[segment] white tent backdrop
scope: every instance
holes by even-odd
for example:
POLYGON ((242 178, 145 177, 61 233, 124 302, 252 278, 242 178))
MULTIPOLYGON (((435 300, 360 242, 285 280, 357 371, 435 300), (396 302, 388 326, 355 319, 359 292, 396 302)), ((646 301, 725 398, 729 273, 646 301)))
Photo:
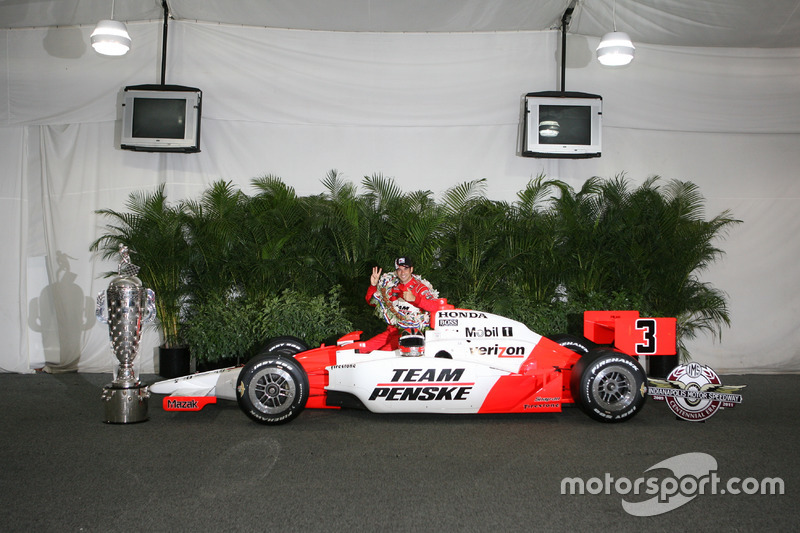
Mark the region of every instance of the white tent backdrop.
MULTIPOLYGON (((0 351, 1 371, 24 372, 46 365, 53 370, 110 371, 116 362, 108 346, 107 328, 94 322, 94 296, 109 283, 99 275, 115 267, 87 251, 105 223, 93 213, 100 208, 123 209, 129 193, 165 183, 171 199, 197 196, 213 180, 231 180, 248 193, 250 178, 275 173, 302 195, 322 192, 320 180, 334 168, 356 183, 376 171, 395 178, 404 190, 430 189, 437 194, 468 179, 487 178, 489 198, 509 201, 539 172, 577 187, 591 176, 612 177, 624 171, 635 185, 652 175, 697 182, 706 197, 709 218, 728 208, 743 221, 720 245, 728 255, 702 277, 729 294, 733 323, 718 343, 705 336, 690 344, 695 359, 723 372, 800 371, 798 318, 800 199, 800 49, 693 48, 638 44, 634 63, 621 69, 601 68, 592 57, 598 38, 569 35, 566 90, 596 93, 604 97, 603 157, 586 160, 529 159, 517 156, 521 96, 530 91, 558 90, 559 31, 536 31, 463 33, 367 33, 268 29, 177 21, 170 22, 167 83, 196 86, 204 92, 201 154, 134 153, 118 149, 118 99, 123 86, 160 81, 161 22, 128 23, 134 45, 127 56, 112 58, 96 55, 87 44, 92 27, 0 29, 0 138, 3 240, 0 331, 7 342, 0 351)), ((157 334, 147 330, 137 362, 140 371, 153 372, 157 334)))

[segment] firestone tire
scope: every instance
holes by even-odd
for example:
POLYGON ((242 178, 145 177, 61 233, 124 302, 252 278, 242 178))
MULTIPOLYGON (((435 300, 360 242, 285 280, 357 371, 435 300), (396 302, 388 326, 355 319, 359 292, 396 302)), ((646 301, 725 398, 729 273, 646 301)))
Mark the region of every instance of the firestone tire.
POLYGON ((262 424, 275 425, 288 422, 296 417, 305 407, 308 397, 309 385, 306 373, 300 364, 291 357, 267 356, 253 358, 243 367, 237 379, 236 391, 238 404, 241 410, 251 419, 262 424))
POLYGON ((646 375, 640 364, 629 355, 611 350, 599 349, 590 352, 579 360, 573 368, 570 383, 573 398, 586 414, 597 421, 612 423, 629 420, 641 410, 646 400, 646 375))
POLYGON ((281 336, 272 339, 265 344, 259 351, 258 356, 265 356, 269 355, 291 357, 298 353, 308 350, 309 346, 305 342, 298 338, 291 336, 281 336))
POLYGON ((583 355, 587 354, 590 350, 595 349, 597 345, 585 338, 576 335, 564 334, 558 334, 554 335, 548 336, 549 339, 579 354, 583 355))

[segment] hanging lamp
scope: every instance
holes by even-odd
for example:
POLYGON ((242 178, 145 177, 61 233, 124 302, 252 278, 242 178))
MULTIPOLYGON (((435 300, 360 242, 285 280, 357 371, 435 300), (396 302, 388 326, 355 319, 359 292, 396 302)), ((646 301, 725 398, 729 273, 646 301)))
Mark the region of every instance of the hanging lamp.
POLYGON ((607 66, 623 66, 628 64, 633 60, 635 48, 628 34, 624 32, 617 31, 616 24, 616 0, 613 5, 612 19, 613 18, 614 31, 606 34, 602 37, 601 41, 596 50, 597 58, 600 63, 607 66))
POLYGON ((114 2, 112 1, 111 19, 100 20, 92 33, 90 37, 91 44, 95 51, 103 55, 116 56, 121 56, 126 54, 129 50, 131 46, 131 39, 125 24, 122 22, 113 20, 114 14, 114 2))

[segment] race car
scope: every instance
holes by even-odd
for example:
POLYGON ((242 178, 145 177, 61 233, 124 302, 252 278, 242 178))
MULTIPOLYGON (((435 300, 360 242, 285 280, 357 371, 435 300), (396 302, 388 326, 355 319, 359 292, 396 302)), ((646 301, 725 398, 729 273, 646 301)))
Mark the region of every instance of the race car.
POLYGON ((675 318, 642 318, 637 311, 587 311, 584 315, 584 336, 559 335, 548 338, 534 332, 521 322, 483 311, 453 308, 444 301, 431 317, 425 333, 401 337, 398 349, 364 352, 361 330, 342 336, 336 344, 309 349, 299 340, 291 337, 276 338, 244 366, 201 373, 155 383, 149 388, 153 393, 171 395, 164 399, 165 410, 196 410, 217 398, 235 401, 250 419, 263 424, 281 424, 296 418, 304 408, 330 409, 361 408, 376 413, 527 413, 560 412, 564 406, 576 404, 592 418, 602 422, 620 422, 632 418, 642 409, 647 393, 647 376, 637 356, 675 355, 675 318))

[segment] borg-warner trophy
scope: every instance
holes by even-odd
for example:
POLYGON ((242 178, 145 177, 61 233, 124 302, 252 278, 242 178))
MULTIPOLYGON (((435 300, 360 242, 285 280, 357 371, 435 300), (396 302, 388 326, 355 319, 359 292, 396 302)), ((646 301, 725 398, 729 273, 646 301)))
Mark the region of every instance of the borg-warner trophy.
POLYGON ((115 379, 104 387, 102 397, 105 408, 105 423, 133 423, 147 420, 148 399, 150 394, 147 386, 142 384, 136 376, 133 363, 138 351, 142 325, 155 319, 155 293, 150 289, 144 288, 141 281, 137 276, 139 267, 131 263, 127 247, 120 245, 121 260, 118 266, 118 275, 112 279, 106 291, 101 291, 97 296, 96 316, 99 322, 108 324, 111 347, 120 365, 115 370, 115 379))

